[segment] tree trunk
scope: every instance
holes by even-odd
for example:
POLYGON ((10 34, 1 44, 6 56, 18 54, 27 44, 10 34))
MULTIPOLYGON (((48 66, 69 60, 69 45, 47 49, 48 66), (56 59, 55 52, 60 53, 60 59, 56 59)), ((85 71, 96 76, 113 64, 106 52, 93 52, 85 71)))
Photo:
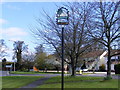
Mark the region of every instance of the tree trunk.
POLYGON ((108 29, 108 33, 107 31, 108 35, 107 34, 108 39, 108 56, 107 69, 107 78, 110 79, 111 77, 111 56, 110 55, 111 51, 110 48, 111 50, 110 45, 111 41, 110 40, 110 29, 108 29))
POLYGON ((73 65, 69 64, 69 72, 72 76, 72 66, 73 65))
POLYGON ((75 68, 76 67, 72 66, 72 75, 70 76, 75 76, 76 75, 75 72, 75 68))
POLYGON ((111 77, 111 63, 110 50, 110 44, 108 47, 108 56, 107 69, 107 77, 111 77))
POLYGON ((76 75, 75 70, 74 58, 73 60, 72 58, 72 65, 71 63, 72 67, 72 72, 71 76, 75 76, 76 75))
POLYGON ((20 51, 18 52, 17 53, 17 61, 18 65, 17 66, 17 70, 18 70, 22 69, 20 68, 21 64, 21 51, 20 51))

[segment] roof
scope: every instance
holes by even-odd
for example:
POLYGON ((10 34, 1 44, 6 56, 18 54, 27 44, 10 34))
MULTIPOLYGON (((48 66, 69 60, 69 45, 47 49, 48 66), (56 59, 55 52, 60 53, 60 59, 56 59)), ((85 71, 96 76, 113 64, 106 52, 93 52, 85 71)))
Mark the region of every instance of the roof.
POLYGON ((104 51, 102 50, 98 50, 96 51, 92 51, 87 53, 82 56, 84 58, 89 58, 94 57, 98 57, 102 55, 104 51))
MULTIPOLYGON (((103 50, 95 50, 97 51, 92 51, 87 53, 82 56, 82 58, 92 58, 101 56, 105 51, 103 50)), ((118 54, 114 56, 120 56, 120 49, 118 50, 111 50, 111 55, 118 54)), ((107 53, 105 56, 107 56, 109 54, 107 53)))
MULTIPOLYGON (((7 62, 6 60, 6 64, 13 64, 15 62, 9 62, 11 61, 7 62)), ((0 63, 2 63, 1 61, 0 63)))
MULTIPOLYGON (((117 56, 120 56, 120 49, 116 49, 118 50, 111 50, 111 55, 117 56), (114 54, 115 54, 116 55, 114 55, 114 54)), ((107 53, 105 56, 107 56, 109 54, 107 53)))

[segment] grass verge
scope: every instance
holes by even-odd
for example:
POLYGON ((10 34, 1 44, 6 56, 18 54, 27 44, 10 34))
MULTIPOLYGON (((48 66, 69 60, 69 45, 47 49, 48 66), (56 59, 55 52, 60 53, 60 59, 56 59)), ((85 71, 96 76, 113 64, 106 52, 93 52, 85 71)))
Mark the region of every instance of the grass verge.
POLYGON ((14 71, 16 72, 13 71, 9 73, 14 74, 61 74, 61 72, 36 72, 34 71, 26 72, 14 71))
POLYGON ((5 76, 3 77, 2 78, 2 88, 18 88, 26 85, 33 82, 34 81, 44 77, 40 76, 5 76))
MULTIPOLYGON (((79 76, 73 77, 69 76, 65 76, 64 79, 65 82, 69 82, 70 80, 70 82, 83 81, 96 80, 103 80, 103 77, 97 77, 83 76, 79 76)), ((61 81, 61 76, 56 76, 58 77, 53 77, 49 79, 46 81, 44 82, 47 83, 60 83, 61 81)))
MULTIPOLYGON (((118 80, 115 79, 109 80, 104 81, 103 78, 104 77, 84 77, 80 76, 82 77, 65 77, 64 84, 66 89, 67 88, 118 88, 118 80)), ((53 77, 51 78, 44 83, 46 84, 36 87, 39 88, 61 88, 61 78, 59 77, 53 77)))

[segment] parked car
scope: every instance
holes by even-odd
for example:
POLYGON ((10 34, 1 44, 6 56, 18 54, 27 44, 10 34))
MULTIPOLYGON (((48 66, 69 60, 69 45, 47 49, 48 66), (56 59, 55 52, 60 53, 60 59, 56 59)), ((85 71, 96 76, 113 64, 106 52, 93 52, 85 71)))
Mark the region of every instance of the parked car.
POLYGON ((87 67, 86 69, 82 69, 79 67, 77 67, 76 70, 76 72, 79 72, 81 69, 83 72, 87 72, 88 71, 87 67))
POLYGON ((82 69, 83 72, 87 72, 89 70, 87 69, 82 69))

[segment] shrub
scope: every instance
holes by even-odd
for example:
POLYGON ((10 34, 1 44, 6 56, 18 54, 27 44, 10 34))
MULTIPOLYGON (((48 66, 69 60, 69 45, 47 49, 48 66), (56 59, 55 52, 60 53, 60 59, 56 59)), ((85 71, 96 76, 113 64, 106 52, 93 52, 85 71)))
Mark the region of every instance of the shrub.
POLYGON ((115 64, 114 66, 115 74, 120 74, 120 64, 115 64))
POLYGON ((111 80, 113 78, 111 76, 107 77, 109 76, 105 77, 104 76, 104 80, 111 80))
POLYGON ((26 72, 29 70, 27 69, 23 67, 24 68, 22 68, 19 70, 17 71, 19 71, 22 72, 20 71, 26 72))
POLYGON ((101 71, 105 71, 105 65, 103 63, 100 67, 99 65, 99 70, 101 71))

